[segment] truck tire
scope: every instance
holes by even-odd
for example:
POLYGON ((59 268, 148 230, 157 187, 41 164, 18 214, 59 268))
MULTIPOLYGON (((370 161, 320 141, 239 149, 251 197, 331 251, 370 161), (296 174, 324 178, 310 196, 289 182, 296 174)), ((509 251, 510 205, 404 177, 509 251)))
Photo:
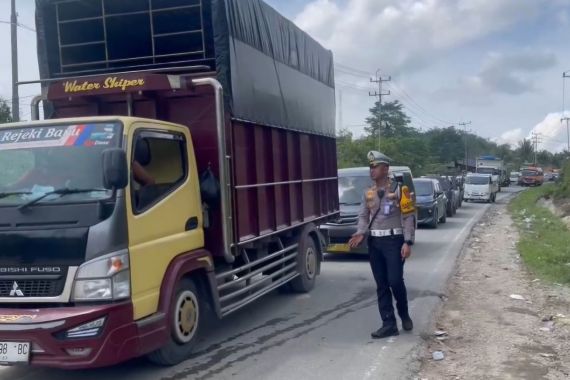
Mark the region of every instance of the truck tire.
POLYGON ((194 281, 188 278, 184 278, 179 283, 175 294, 171 302, 171 309, 168 323, 170 330, 170 338, 167 344, 159 349, 151 353, 147 356, 148 360, 156 364, 166 366, 171 366, 180 363, 189 357, 197 344, 205 323, 206 304, 205 297, 196 285, 194 281))
POLYGON ((307 233, 299 242, 297 261, 297 268, 299 275, 290 282, 292 290, 299 293, 306 293, 312 290, 314 286, 318 270, 319 260, 319 254, 314 239, 307 233))

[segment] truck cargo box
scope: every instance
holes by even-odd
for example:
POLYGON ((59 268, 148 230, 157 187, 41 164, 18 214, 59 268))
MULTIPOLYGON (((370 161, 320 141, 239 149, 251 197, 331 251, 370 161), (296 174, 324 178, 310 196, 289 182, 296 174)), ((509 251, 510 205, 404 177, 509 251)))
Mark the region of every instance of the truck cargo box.
MULTIPOLYGON (((130 115, 179 123, 189 127, 193 136, 199 174, 210 166, 218 177, 220 167, 216 121, 215 93, 211 88, 193 86, 194 79, 214 77, 222 84, 224 91, 224 117, 231 212, 232 244, 236 247, 313 222, 327 221, 338 212, 333 63, 332 54, 266 4, 258 0, 36 0, 39 60, 47 101, 45 118, 54 118, 105 115, 130 115)), ((221 254, 221 229, 224 222, 219 207, 212 207, 212 227, 206 230, 207 247, 215 254, 221 254)))
POLYGON ((225 90, 227 108, 232 117, 245 121, 334 137, 335 107, 333 54, 261 0, 36 0, 36 15, 40 71, 42 79, 111 73, 120 71, 193 66, 201 66, 206 71, 215 71, 225 90))

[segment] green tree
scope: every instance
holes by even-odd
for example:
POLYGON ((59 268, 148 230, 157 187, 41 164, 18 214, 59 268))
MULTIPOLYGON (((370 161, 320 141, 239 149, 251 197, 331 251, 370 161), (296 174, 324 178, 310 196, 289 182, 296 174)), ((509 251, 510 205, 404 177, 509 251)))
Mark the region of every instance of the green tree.
POLYGON ((11 112, 10 108, 5 100, 0 98, 0 123, 7 123, 12 121, 11 112))
POLYGON ((534 148, 533 147, 532 142, 528 139, 524 139, 520 141, 519 140, 517 151, 517 153, 522 164, 533 161, 534 148))
POLYGON ((366 119, 366 122, 370 127, 364 127, 369 136, 378 137, 378 130, 380 130, 380 138, 387 138, 409 136, 416 134, 417 132, 414 128, 410 126, 410 119, 403 109, 403 105, 397 100, 390 102, 386 102, 380 107, 379 101, 375 103, 374 107, 370 109, 371 116, 366 119))

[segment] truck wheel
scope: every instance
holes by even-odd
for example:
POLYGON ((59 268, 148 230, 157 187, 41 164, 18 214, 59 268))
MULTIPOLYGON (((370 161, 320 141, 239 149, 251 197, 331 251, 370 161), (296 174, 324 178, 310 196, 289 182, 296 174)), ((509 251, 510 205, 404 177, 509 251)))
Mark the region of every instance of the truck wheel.
POLYGON ((148 359, 152 362, 160 365, 169 366, 177 364, 188 358, 195 347, 201 333, 205 320, 205 312, 206 310, 204 296, 198 289, 194 282, 190 279, 182 279, 179 284, 176 292, 171 302, 170 321, 169 319, 170 337, 169 342, 164 346, 148 355, 148 359))
POLYGON ((443 214, 440 220, 442 224, 446 223, 447 217, 446 213, 443 213, 443 214))
POLYGON ((319 254, 313 238, 309 235, 305 235, 305 238, 299 242, 297 262, 297 268, 300 275, 291 281, 291 287, 293 291, 300 293, 307 293, 314 287, 319 263, 319 254))

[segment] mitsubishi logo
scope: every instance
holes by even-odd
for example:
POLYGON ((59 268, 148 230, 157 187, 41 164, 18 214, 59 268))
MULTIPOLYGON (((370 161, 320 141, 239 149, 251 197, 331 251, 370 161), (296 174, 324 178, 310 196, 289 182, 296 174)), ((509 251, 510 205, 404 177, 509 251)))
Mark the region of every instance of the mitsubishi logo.
POLYGON ((24 295, 22 291, 20 290, 18 285, 16 281, 15 282, 14 280, 12 289, 10 292, 9 296, 13 297, 14 296, 23 297, 24 295))

